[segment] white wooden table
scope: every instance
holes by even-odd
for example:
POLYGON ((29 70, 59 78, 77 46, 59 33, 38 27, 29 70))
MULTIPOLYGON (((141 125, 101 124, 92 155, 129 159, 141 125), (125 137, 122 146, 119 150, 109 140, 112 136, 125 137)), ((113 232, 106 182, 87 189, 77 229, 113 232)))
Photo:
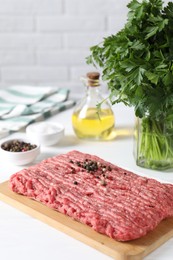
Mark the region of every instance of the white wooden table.
MULTIPOLYGON (((68 259, 83 260, 109 260, 111 258, 80 242, 66 235, 39 221, 0 201, 0 260, 39 260, 37 259, 45 260, 54 259, 64 260, 68 259)), ((68 110, 60 113, 48 120, 64 123, 65 127, 65 137, 60 143, 55 146, 49 147, 42 147, 41 154, 34 163, 41 161, 41 160, 59 153, 67 152, 74 149, 84 152, 95 154, 122 167, 133 171, 141 175, 155 178, 164 182, 168 182, 173 183, 173 172, 172 170, 165 172, 153 171, 136 166, 133 155, 133 138, 130 131, 126 131, 128 135, 118 135, 115 140, 107 142, 98 142, 84 141, 77 139, 73 132, 71 124, 71 118, 72 110, 68 110)), ((122 105, 114 106, 117 130, 121 132, 120 129, 130 130, 133 128, 134 120, 133 110, 127 108, 122 105)), ((173 260, 173 238, 167 242, 145 258, 145 260, 173 260)), ((5 162, 0 157, 0 182, 8 180, 11 175, 25 166, 15 166, 5 162)), ((19 133, 13 135, 17 137, 19 133)), ((20 133, 22 136, 24 133, 20 133)))

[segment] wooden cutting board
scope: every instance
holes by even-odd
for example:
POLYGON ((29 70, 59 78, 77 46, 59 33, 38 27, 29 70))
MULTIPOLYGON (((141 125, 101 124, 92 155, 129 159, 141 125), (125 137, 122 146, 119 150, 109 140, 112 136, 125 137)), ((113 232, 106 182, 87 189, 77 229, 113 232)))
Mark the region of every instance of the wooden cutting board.
POLYGON ((89 227, 74 220, 69 217, 55 211, 45 206, 40 203, 21 195, 19 195, 11 191, 8 187, 8 181, 0 184, 0 199, 16 208, 17 208, 28 214, 65 233, 77 239, 107 255, 117 260, 140 260, 157 248, 173 236, 173 218, 166 219, 161 222, 156 229, 144 237, 130 242, 118 242, 104 235, 102 235, 96 232, 89 227))

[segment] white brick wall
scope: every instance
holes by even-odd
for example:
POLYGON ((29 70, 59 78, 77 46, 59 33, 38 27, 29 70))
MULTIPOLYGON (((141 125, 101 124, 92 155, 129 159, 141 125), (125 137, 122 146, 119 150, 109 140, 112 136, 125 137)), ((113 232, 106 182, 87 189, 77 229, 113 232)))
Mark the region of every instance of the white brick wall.
POLYGON ((14 84, 28 84, 47 85, 49 84, 69 87, 73 93, 77 92, 81 84, 79 77, 94 68, 91 66, 86 65, 85 58, 89 53, 89 47, 100 42, 103 37, 116 32, 123 27, 126 19, 127 10, 126 5, 131 0, 37 0, 0 0, 0 86, 1 88, 14 84))

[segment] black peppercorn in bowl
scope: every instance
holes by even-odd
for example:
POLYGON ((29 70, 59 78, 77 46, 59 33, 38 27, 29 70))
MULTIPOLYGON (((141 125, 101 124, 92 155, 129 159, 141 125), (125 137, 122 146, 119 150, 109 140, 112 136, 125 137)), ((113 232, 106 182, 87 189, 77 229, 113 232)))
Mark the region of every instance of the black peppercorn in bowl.
POLYGON ((0 152, 1 160, 7 161, 12 164, 19 165, 25 165, 30 163, 36 159, 36 158, 40 153, 40 147, 39 143, 33 142, 32 140, 25 138, 16 138, 12 139, 7 139, 0 144, 0 152))

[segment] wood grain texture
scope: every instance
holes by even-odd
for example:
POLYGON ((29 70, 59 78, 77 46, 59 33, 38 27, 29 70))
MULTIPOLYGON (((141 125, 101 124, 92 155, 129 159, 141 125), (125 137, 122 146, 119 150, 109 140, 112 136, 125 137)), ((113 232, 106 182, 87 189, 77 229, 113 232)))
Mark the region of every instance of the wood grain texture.
POLYGON ((8 181, 0 184, 0 199, 3 201, 33 217, 38 219, 51 226, 73 237, 86 244, 111 257, 117 260, 140 260, 164 243, 172 237, 173 237, 173 217, 162 221, 155 230, 149 233, 142 238, 128 242, 119 242, 112 239, 104 235, 98 233, 93 230, 89 227, 76 221, 69 217, 55 211, 40 203, 21 195, 19 195, 11 191, 8 186, 8 181))

